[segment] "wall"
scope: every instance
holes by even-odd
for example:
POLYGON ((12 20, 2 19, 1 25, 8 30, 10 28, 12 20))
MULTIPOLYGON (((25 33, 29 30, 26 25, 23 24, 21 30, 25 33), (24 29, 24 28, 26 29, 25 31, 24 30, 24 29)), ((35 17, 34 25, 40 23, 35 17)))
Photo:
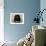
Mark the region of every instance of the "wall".
POLYGON ((3 3, 3 0, 0 0, 0 42, 4 41, 4 10, 3 5, 4 7, 3 3))
MULTIPOLYGON (((41 11, 44 9, 46 9, 46 0, 41 0, 40 3, 40 7, 41 11)), ((40 25, 42 25, 46 27, 46 19, 45 21, 46 17, 46 11, 44 11, 42 16, 43 18, 43 23, 41 20, 40 25)))
POLYGON ((5 19, 4 24, 4 30, 5 40, 10 41, 17 41, 21 38, 25 36, 30 30, 31 32, 32 24, 34 24, 34 22, 32 22, 34 18, 35 17, 36 17, 35 11, 36 12, 38 12, 40 9, 40 0, 4 0, 4 21, 5 19), (11 25, 10 22, 10 13, 12 13, 13 12, 20 13, 24 13, 24 24, 20 25, 18 24, 19 25, 14 24, 16 25, 11 25))

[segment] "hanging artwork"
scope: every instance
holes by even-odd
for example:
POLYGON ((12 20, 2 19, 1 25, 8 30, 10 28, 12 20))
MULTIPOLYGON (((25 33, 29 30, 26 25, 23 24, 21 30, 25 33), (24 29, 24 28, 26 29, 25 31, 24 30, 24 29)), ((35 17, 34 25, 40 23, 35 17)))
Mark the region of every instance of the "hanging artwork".
POLYGON ((10 13, 10 24, 24 24, 24 13, 10 13))

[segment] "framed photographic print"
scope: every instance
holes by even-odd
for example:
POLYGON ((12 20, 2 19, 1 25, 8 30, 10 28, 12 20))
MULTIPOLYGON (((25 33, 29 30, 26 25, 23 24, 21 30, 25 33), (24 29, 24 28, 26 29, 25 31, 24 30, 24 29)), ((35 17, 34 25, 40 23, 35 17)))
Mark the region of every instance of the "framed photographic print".
POLYGON ((24 24, 24 13, 10 13, 10 24, 24 24))

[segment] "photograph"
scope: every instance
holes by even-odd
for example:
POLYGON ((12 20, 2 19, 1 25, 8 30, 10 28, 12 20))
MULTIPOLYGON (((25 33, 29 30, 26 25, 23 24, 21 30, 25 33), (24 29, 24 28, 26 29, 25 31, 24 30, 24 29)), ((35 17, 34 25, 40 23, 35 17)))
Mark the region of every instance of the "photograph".
POLYGON ((10 13, 10 24, 24 24, 24 13, 10 13))

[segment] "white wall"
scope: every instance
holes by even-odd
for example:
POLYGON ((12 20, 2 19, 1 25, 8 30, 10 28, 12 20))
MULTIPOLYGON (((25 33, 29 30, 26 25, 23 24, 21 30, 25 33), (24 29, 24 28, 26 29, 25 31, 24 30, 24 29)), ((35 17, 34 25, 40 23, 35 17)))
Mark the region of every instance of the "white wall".
POLYGON ((0 0, 0 42, 4 41, 4 7, 3 9, 4 4, 3 0, 0 0))

